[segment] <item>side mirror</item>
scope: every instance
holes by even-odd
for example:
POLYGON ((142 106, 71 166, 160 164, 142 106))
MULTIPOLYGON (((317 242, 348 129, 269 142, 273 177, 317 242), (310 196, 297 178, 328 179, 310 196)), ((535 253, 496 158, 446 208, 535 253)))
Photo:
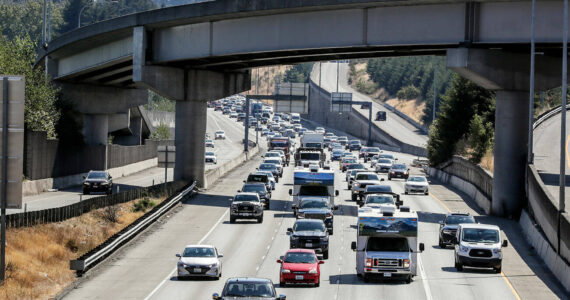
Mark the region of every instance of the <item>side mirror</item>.
POLYGON ((109 175, 109 179, 112 179, 114 177, 110 176, 109 175))
POLYGON ((403 201, 401 199, 400 201, 396 201, 396 206, 398 207, 403 205, 403 201))
POLYGON ((86 176, 82 176, 83 179, 86 179, 86 176))
POLYGON ((508 247, 508 241, 506 240, 504 240, 502 244, 502 247, 508 247))
POLYGON ((356 251, 357 247, 357 245, 355 241, 354 240, 351 244, 351 249, 354 251, 356 251))
POLYGON ((219 294, 218 293, 214 293, 212 296, 212 298, 213 300, 217 300, 220 299, 219 294))
POLYGON ((319 260, 318 264, 319 263, 320 264, 324 264, 325 262, 323 260, 319 260))
POLYGON ((419 251, 422 252, 425 250, 425 247, 423 243, 419 243, 419 251))
POLYGON ((244 183, 247 181, 245 180, 241 181, 244 183))
POLYGON ((365 204, 362 202, 361 202, 356 203, 360 206, 358 207, 361 207, 365 204))
POLYGON ((289 195, 292 195, 292 189, 289 189, 288 193, 289 191, 289 195))
POLYGON ((242 190, 237 190, 237 193, 240 193, 241 191, 242 190))
POLYGON ((291 228, 287 228, 287 232, 288 232, 292 233, 293 231, 293 229, 291 228))
POLYGON ((334 207, 333 205, 333 210, 338 210, 339 208, 338 204, 337 206, 336 204, 334 207))
POLYGON ((335 196, 339 196, 339 191, 337 190, 335 190, 335 196))
POLYGON ((408 173, 410 170, 411 169, 407 169, 408 173))
POLYGON ((443 221, 441 221, 437 222, 441 225, 443 225, 443 221))
POLYGON ((297 205, 296 204, 292 204, 291 207, 293 209, 297 209, 297 205))
POLYGON ((385 181, 384 177, 383 179, 382 177, 380 181, 385 181))
POLYGON ((218 258, 223 258, 223 254, 218 254, 218 258))
POLYGON ((175 256, 179 258, 181 258, 181 254, 176 254, 175 256))
POLYGON ((398 158, 395 158, 395 160, 398 160, 398 158))
POLYGON ((276 260, 277 263, 282 263, 284 262, 280 259, 276 260))

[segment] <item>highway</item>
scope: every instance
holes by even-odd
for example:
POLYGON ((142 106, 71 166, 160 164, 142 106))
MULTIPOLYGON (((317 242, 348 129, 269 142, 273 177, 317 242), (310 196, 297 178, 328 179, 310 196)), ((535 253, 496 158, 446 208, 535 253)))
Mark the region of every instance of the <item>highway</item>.
MULTIPOLYGON (((213 140, 215 131, 220 130, 224 130, 226 134, 226 140, 214 140, 214 148, 206 148, 206 151, 213 151, 216 153, 218 164, 206 164, 206 172, 238 156, 243 150, 243 145, 241 142, 244 136, 243 125, 239 124, 235 119, 230 119, 227 115, 223 115, 220 111, 214 112, 213 108, 208 108, 207 132, 213 140)), ((7 210, 8 215, 21 212, 25 210, 30 211, 40 210, 55 207, 63 206, 75 203, 83 199, 100 196, 103 193, 98 193, 90 195, 82 195, 82 186, 72 187, 52 192, 46 192, 36 195, 24 197, 23 201, 25 208, 19 209, 11 209, 7 210)), ((139 187, 151 186, 153 184, 159 184, 164 182, 164 168, 153 167, 128 176, 113 179, 115 187, 115 191, 122 191, 139 187)), ((168 181, 172 180, 173 173, 173 169, 168 169, 168 181)), ((254 131, 250 130, 250 140, 255 140, 254 131)))
MULTIPOLYGON (((372 101, 373 105, 373 119, 377 111, 386 111, 387 117, 387 121, 373 121, 376 125, 400 141, 415 146, 423 146, 427 143, 428 137, 408 122, 402 118, 385 108, 380 104, 374 101, 369 97, 353 89, 348 83, 348 76, 349 68, 348 63, 339 63, 338 92, 349 92, 353 94, 353 101, 372 101)), ((320 80, 321 87, 330 92, 337 92, 337 63, 329 62, 322 62, 321 70, 322 74, 320 80)), ((315 63, 311 75, 312 81, 319 85, 319 63, 315 63)), ((360 106, 353 106, 353 108, 368 118, 368 110, 360 109, 360 106)))
MULTIPOLYGON (((379 282, 365 283, 355 276, 355 255, 349 244, 357 238, 355 229, 357 206, 351 201, 344 177, 338 170, 335 185, 340 192, 336 202, 341 208, 335 213, 334 234, 330 239, 330 257, 321 268, 321 284, 320 288, 304 287, 279 287, 279 265, 275 262, 289 247, 289 238, 285 231, 294 224, 288 191, 292 186, 293 166, 287 167, 272 197, 272 210, 265 210, 264 223, 245 222, 229 224, 228 201, 242 185, 242 180, 259 165, 261 157, 257 156, 222 178, 208 190, 184 201, 170 213, 114 256, 68 294, 65 299, 211 299, 212 292, 220 293, 227 278, 238 276, 270 277, 276 285, 279 294, 286 294, 289 299, 455 299, 553 299, 566 297, 531 253, 514 221, 485 217, 477 217, 480 222, 500 224, 512 246, 504 249, 503 273, 498 274, 485 270, 469 270, 458 273, 453 266, 453 250, 438 248, 438 222, 447 211, 469 211, 477 216, 477 209, 462 196, 433 181, 430 196, 403 195, 404 204, 419 212, 419 242, 425 243, 426 251, 420 255, 419 275, 408 285, 402 282, 379 282), (186 244, 213 244, 223 255, 223 277, 219 280, 178 280, 175 275, 176 253, 180 253, 186 244)), ((396 180, 387 182, 398 194, 403 192, 403 181, 396 180)), ((395 153, 403 162, 410 163, 413 157, 405 154, 395 153)), ((412 173, 419 173, 418 169, 412 169, 412 173)))
MULTIPOLYGON (((533 142, 534 148, 534 163, 543 181, 555 199, 559 199, 559 185, 560 163, 560 134, 561 114, 559 113, 546 120, 535 129, 533 142)), ((566 126, 565 151, 566 160, 565 169, 565 175, 570 173, 570 158, 568 150, 568 144, 570 140, 570 126, 567 122, 566 126)), ((566 176, 565 199, 566 203, 566 207, 570 207, 570 189, 569 185, 570 179, 566 176)))

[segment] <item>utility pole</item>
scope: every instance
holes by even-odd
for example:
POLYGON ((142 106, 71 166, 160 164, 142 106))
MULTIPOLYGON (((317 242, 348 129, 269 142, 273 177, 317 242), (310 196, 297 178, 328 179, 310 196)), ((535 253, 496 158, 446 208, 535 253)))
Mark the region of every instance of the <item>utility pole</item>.
POLYGON ((436 67, 434 64, 433 79, 433 100, 432 119, 432 125, 435 121, 436 115, 436 104, 437 100, 436 89, 436 67))
POLYGON ((560 253, 561 239, 561 223, 562 215, 565 211, 565 163, 566 165, 565 156, 566 124, 567 87, 567 61, 568 51, 567 47, 568 39, 568 0, 564 0, 563 23, 563 54, 562 56, 563 60, 562 65, 562 89, 561 122, 560 156, 559 199, 559 204, 558 225, 557 232, 558 238, 557 253, 560 253))
POLYGON ((44 0, 43 7, 43 16, 42 35, 42 46, 44 46, 46 42, 46 38, 47 14, 47 0, 44 0))
POLYGON ((532 0, 531 26, 531 49, 530 54, 531 58, 530 65, 530 76, 529 99, 529 117, 528 140, 527 164, 533 164, 533 115, 534 105, 535 73, 535 12, 536 0, 532 0))
POLYGON ((337 75, 336 90, 337 94, 339 91, 339 66, 340 64, 338 58, 337 60, 337 75))

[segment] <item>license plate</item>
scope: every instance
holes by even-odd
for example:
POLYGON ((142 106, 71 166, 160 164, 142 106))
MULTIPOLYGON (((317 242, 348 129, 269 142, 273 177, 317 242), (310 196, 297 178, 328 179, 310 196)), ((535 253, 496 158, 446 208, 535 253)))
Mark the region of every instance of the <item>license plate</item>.
POLYGON ((201 268, 194 268, 193 271, 195 273, 201 273, 201 268))
POLYGON ((242 213, 243 216, 250 216, 253 214, 249 213, 242 213))
POLYGON ((296 275, 295 278, 297 280, 303 280, 304 278, 304 276, 302 275, 296 275))
POLYGON ((386 272, 382 275, 385 277, 392 277, 392 273, 386 272))
POLYGON ((306 243, 305 246, 308 247, 313 247, 313 244, 311 243, 306 243))

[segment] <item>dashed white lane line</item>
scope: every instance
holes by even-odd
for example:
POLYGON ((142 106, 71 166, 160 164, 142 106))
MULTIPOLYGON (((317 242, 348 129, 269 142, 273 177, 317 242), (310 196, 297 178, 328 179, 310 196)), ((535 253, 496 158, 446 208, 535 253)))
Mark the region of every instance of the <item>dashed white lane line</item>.
POLYGON ((418 254, 417 256, 418 266, 420 270, 420 274, 422 278, 422 282, 426 296, 426 300, 433 300, 429 284, 427 276, 421 259, 421 254, 418 254))
MULTIPOLYGON (((148 295, 148 296, 144 298, 144 300, 148 300, 171 278, 176 271, 176 266, 148 295)), ((202 238, 198 243, 198 244, 202 244, 208 237, 217 227, 226 216, 229 210, 226 210, 226 211, 217 221, 210 229, 202 238)))

